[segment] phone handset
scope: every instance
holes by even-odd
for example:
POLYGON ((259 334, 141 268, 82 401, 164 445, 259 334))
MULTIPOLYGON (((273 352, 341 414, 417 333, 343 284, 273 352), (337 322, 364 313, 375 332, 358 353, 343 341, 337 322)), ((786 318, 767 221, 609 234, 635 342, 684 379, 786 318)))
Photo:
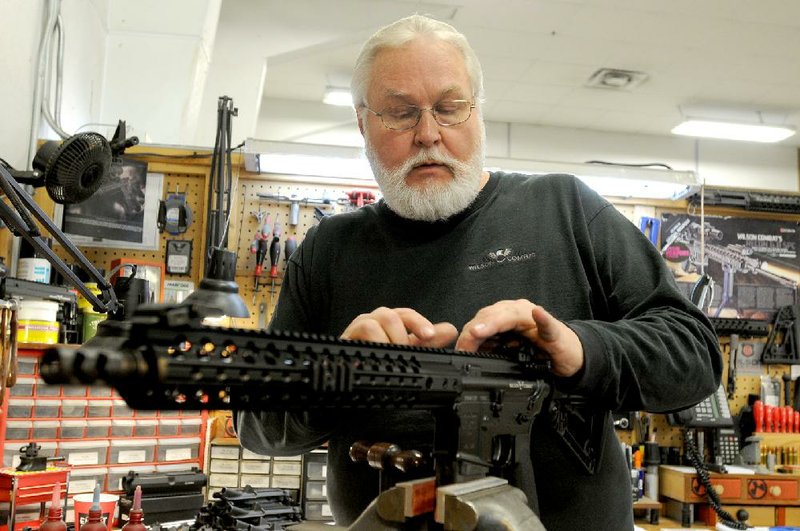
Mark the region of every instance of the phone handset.
POLYGON ((730 411, 724 387, 720 385, 715 393, 711 394, 695 406, 668 415, 669 422, 674 425, 682 425, 688 427, 694 427, 729 428, 733 427, 733 420, 730 411))

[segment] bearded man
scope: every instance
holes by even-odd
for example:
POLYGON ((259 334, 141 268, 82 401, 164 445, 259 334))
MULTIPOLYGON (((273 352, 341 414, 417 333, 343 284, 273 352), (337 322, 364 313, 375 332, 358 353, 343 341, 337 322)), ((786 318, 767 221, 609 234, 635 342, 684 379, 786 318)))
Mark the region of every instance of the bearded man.
MULTIPOLYGON (((709 321, 680 292, 655 247, 616 209, 574 177, 565 175, 531 176, 483 171, 485 133, 481 111, 483 91, 481 65, 463 35, 448 25, 416 14, 381 29, 366 42, 355 64, 352 91, 358 122, 383 200, 355 211, 323 219, 307 236, 290 261, 270 328, 336 335, 348 339, 475 351, 499 333, 512 332, 527 338, 550 359, 555 387, 564 393, 587 398, 600 420, 608 420, 611 410, 669 411, 693 405, 717 389, 722 362, 717 340, 709 321)), ((433 420, 426 412, 388 411, 340 416, 311 411, 302 416, 277 412, 238 412, 236 425, 243 446, 266 455, 291 455, 313 449, 328 440, 328 496, 337 524, 349 525, 378 493, 377 471, 348 462, 348 448, 355 440, 392 441, 404 448, 431 448, 433 420)), ((549 531, 586 529, 616 531, 633 528, 629 473, 610 421, 605 423, 599 465, 593 474, 584 471, 557 435, 545 412, 535 420, 531 438, 532 470, 520 471, 536 478, 536 499, 528 500, 549 531)))

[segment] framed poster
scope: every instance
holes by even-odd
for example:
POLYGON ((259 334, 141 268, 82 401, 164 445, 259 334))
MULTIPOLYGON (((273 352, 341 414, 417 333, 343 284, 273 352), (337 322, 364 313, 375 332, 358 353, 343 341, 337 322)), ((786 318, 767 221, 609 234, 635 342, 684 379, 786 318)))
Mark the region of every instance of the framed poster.
POLYGON ((800 281, 800 261, 798 257, 799 229, 797 222, 727 216, 706 216, 702 226, 700 217, 686 214, 663 214, 661 226, 662 253, 687 296, 703 271, 713 279, 715 287, 707 314, 717 317, 771 320, 780 307, 797 304, 797 286, 800 281))
POLYGON ((63 206, 62 230, 78 246, 127 248, 149 250, 157 250, 159 245, 159 236, 157 226, 158 209, 163 187, 164 174, 147 172, 147 163, 123 157, 122 162, 112 164, 110 174, 100 188, 88 199, 80 203, 63 206))

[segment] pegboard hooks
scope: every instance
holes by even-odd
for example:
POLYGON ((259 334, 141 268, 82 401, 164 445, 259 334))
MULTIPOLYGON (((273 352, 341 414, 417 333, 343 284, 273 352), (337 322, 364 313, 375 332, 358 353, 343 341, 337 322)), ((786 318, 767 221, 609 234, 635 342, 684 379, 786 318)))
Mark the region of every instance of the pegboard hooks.
POLYGON ((257 193, 257 197, 261 200, 288 203, 290 204, 290 211, 289 224, 293 226, 298 225, 300 208, 301 203, 305 205, 316 204, 332 204, 338 201, 325 198, 300 197, 296 195, 288 196, 277 194, 271 194, 257 193))

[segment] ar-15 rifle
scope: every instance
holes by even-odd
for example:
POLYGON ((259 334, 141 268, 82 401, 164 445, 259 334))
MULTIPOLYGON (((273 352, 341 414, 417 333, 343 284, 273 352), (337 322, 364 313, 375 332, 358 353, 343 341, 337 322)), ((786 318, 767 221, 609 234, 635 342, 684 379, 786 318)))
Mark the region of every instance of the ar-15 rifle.
POLYGON ((796 289, 796 283, 793 279, 784 277, 767 269, 768 263, 753 256, 753 250, 745 245, 729 244, 724 246, 708 242, 722 239, 722 233, 706 222, 704 227, 697 223, 684 220, 672 229, 667 239, 666 247, 677 241, 683 241, 690 249, 690 261, 696 265, 706 266, 709 260, 713 260, 721 265, 723 272, 723 285, 722 298, 715 312, 714 317, 719 317, 720 313, 727 305, 733 293, 735 273, 757 274, 789 288, 796 289), (701 247, 701 231, 705 232, 705 243, 701 247))
MULTIPOLYGON (((200 324, 200 314, 190 305, 141 305, 129 321, 104 321, 94 338, 78 349, 59 347, 49 349, 42 358, 40 374, 47 383, 90 384, 103 381, 114 387, 131 407, 148 410, 195 409, 282 410, 286 411, 412 409, 432 411, 436 423, 432 456, 437 485, 442 486, 492 475, 510 480, 525 493, 532 508, 536 505, 535 484, 519 471, 533 468, 530 459, 530 437, 533 420, 553 393, 546 364, 536 359, 532 348, 511 348, 492 353, 475 353, 349 341, 304 334, 205 327, 200 324)), ((604 424, 580 415, 572 402, 550 399, 547 408, 557 432, 589 471, 594 471, 599 455, 604 424)))

